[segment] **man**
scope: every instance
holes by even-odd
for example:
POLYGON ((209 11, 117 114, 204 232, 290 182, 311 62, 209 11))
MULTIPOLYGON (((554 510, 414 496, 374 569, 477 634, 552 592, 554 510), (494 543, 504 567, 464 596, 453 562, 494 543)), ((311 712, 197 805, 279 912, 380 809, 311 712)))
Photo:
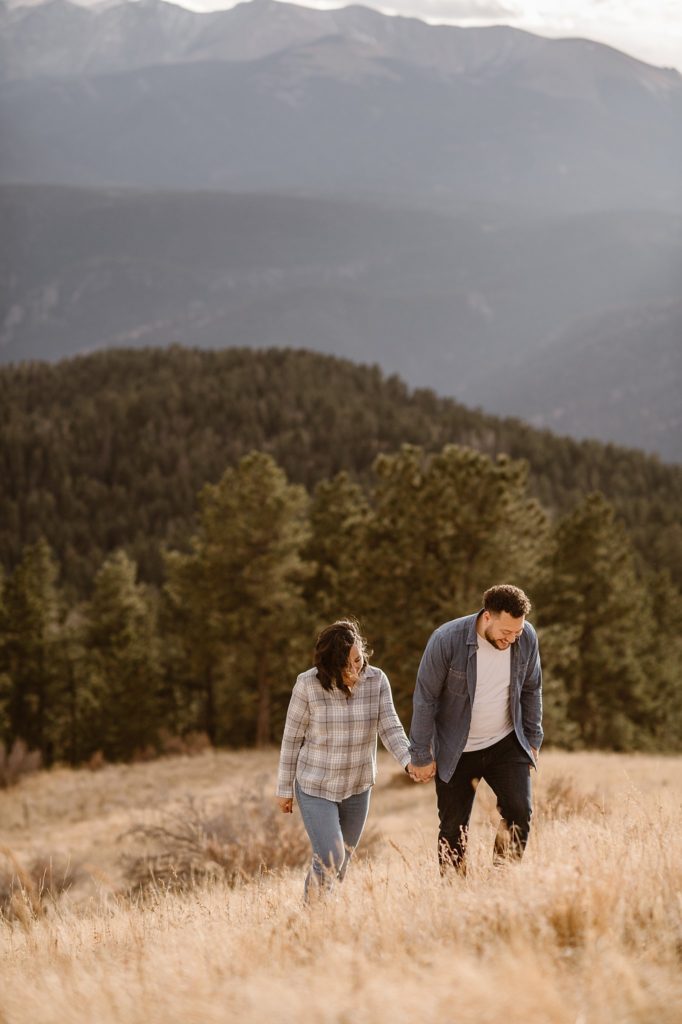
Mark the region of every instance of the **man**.
POLYGON ((425 782, 435 775, 439 818, 439 863, 443 874, 451 865, 464 874, 468 828, 478 780, 484 779, 493 790, 503 820, 495 841, 494 859, 521 858, 528 838, 532 811, 530 768, 536 766, 542 739, 541 667, 536 632, 526 619, 532 605, 522 590, 512 585, 496 585, 484 593, 482 611, 442 624, 429 639, 418 670, 410 735, 412 778, 425 782))

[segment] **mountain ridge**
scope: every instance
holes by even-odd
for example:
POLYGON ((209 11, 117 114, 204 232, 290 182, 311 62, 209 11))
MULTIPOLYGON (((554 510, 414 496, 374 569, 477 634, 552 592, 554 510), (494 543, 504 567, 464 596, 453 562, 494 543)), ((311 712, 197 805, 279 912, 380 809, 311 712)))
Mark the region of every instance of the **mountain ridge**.
POLYGON ((328 69, 315 59, 316 50, 289 50, 257 61, 181 63, 60 80, 8 81, 0 98, 0 130, 6 142, 0 161, 0 181, 248 191, 316 190, 321 193, 384 193, 441 206, 457 200, 516 202, 551 210, 638 206, 643 195, 651 206, 669 210, 682 209, 682 134, 674 130, 682 120, 682 88, 662 102, 640 88, 632 104, 619 89, 598 99, 557 100, 510 81, 477 80, 464 76, 451 81, 422 68, 354 56, 350 71, 345 62, 350 51, 342 46, 340 58, 328 69))
POLYGON ((643 195, 657 209, 682 210, 682 76, 676 71, 655 68, 605 45, 581 40, 551 40, 504 26, 480 28, 434 26, 356 6, 324 11, 273 2, 241 4, 231 10, 200 14, 169 4, 124 3, 89 10, 63 0, 52 0, 44 6, 6 10, 0 21, 0 66, 5 79, 0 101, 0 181, 200 189, 343 193, 347 195, 391 194, 409 204, 417 201, 437 207, 460 201, 504 201, 551 210, 638 206, 643 195))
MULTIPOLYGON (((61 355, 104 346, 182 341, 207 347, 243 344, 301 346, 376 361, 410 381, 513 413, 545 418, 569 413, 571 395, 554 393, 576 347, 589 374, 590 359, 613 349, 622 331, 635 367, 634 386, 650 419, 636 436, 609 422, 608 435, 678 458, 674 411, 658 414, 655 368, 665 366, 664 389, 673 386, 668 352, 682 272, 682 78, 599 44, 578 40, 549 40, 503 26, 482 29, 433 26, 355 6, 327 12, 265 2, 200 16, 166 3, 109 4, 95 12, 57 0, 43 7, 0 8, 0 63, 7 73, 0 95, 0 215, 9 246, 1 263, 0 361, 61 355), (542 366, 548 386, 522 397, 542 366), (598 332, 599 350, 590 348, 584 324, 598 332), (636 306, 651 313, 632 319, 636 306)), ((606 393, 618 395, 618 359, 603 357, 606 393)), ((615 406, 623 429, 628 409, 615 406)), ((594 419, 589 430, 605 435, 594 419)))
MULTIPOLYGON (((0 263, 0 362, 61 357, 115 345, 165 345, 177 341, 206 348, 253 346, 303 347, 376 363, 403 376, 411 386, 426 386, 486 408, 526 417, 542 413, 543 388, 523 398, 549 348, 558 382, 571 356, 566 338, 582 343, 584 319, 610 312, 613 333, 629 323, 632 305, 662 307, 673 300, 682 260, 682 217, 640 212, 532 219, 495 208, 463 209, 452 215, 351 200, 255 194, 164 193, 117 189, 85 190, 72 187, 4 186, 0 188, 0 233, 11 242, 0 263)), ((677 361, 661 377, 666 399, 641 434, 632 433, 632 407, 620 408, 621 427, 592 431, 603 438, 656 449, 669 459, 680 458, 679 434, 662 414, 676 401, 674 368, 677 361)), ((667 333, 646 329, 632 349, 637 369, 633 381, 645 407, 656 390, 658 358, 665 359, 667 333)), ((614 358, 607 365, 608 391, 617 388, 621 369, 614 358)))
MULTIPOLYGON (((0 39, 3 27, 28 30, 34 20, 42 32, 62 27, 51 18, 72 18, 72 26, 92 27, 93 31, 85 47, 82 39, 74 40, 66 62, 60 63, 60 54, 53 41, 41 51, 35 40, 22 59, 35 61, 23 73, 31 76, 41 67, 43 75, 51 59, 54 74, 72 75, 95 71, 98 60, 100 70, 127 70, 159 63, 159 44, 176 47, 165 53, 166 61, 216 59, 245 61, 336 34, 362 42, 378 56, 408 59, 454 73, 466 73, 541 54, 551 55, 553 63, 567 47, 588 59, 591 54, 609 62, 612 70, 638 67, 648 85, 682 83, 682 76, 676 69, 661 68, 630 56, 606 44, 579 37, 552 39, 506 25, 471 27, 427 23, 415 17, 388 15, 358 4, 323 10, 269 0, 251 0, 225 10, 197 12, 163 0, 139 0, 135 3, 114 2, 88 7, 65 0, 45 0, 43 4, 6 8, 4 27, 0 19, 0 39), (146 40, 142 58, 119 33, 143 30, 151 14, 155 36, 146 40), (236 35, 247 26, 251 39, 236 35), (176 27, 182 28, 180 38, 171 36, 176 27)), ((14 77, 6 70, 22 66, 21 35, 13 37, 1 64, 5 77, 14 77)))

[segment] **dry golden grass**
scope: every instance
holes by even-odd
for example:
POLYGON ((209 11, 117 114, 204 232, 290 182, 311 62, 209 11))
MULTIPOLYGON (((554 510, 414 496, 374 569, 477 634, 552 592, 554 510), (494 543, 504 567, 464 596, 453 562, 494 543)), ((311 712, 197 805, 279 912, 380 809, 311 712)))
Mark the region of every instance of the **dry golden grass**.
POLYGON ((0 1021, 4 1024, 215 1024, 235 1020, 272 1022, 309 1021, 336 1024, 391 1022, 581 1024, 600 1022, 678 1024, 682 1002, 682 823, 682 758, 546 752, 536 783, 536 820, 525 860, 519 865, 494 870, 490 859, 496 820, 491 794, 481 785, 472 831, 470 872, 466 879, 440 880, 435 863, 435 794, 432 786, 412 786, 386 757, 380 759, 381 774, 373 795, 369 820, 384 838, 367 861, 356 863, 335 897, 306 910, 301 903, 303 870, 290 868, 234 887, 211 881, 185 893, 153 893, 137 901, 121 897, 120 834, 136 822, 153 822, 191 797, 217 807, 253 780, 274 787, 276 751, 216 753, 88 773, 63 770, 24 779, 16 789, 0 794, 0 841, 22 864, 37 854, 67 855, 86 866, 85 875, 41 915, 0 925, 0 1021))

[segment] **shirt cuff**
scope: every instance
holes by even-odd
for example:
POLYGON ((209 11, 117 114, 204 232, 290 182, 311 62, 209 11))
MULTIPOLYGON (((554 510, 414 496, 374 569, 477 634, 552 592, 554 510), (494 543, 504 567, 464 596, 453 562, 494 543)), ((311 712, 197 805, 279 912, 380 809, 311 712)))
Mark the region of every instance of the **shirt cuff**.
POLYGON ((411 760, 414 765, 418 767, 423 767, 430 764, 435 760, 430 750, 426 751, 422 749, 418 751, 412 748, 411 755, 411 760))

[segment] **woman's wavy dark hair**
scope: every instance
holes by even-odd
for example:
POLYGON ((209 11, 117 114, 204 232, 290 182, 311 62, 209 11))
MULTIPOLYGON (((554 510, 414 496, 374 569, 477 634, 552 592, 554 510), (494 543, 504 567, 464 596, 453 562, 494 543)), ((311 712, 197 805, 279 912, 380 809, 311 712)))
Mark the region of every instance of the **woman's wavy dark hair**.
POLYGON ((354 619, 341 619, 324 628, 317 637, 314 654, 314 663, 320 683, 324 689, 329 691, 336 687, 348 696, 352 692, 343 679, 343 670, 347 667, 351 650, 356 643, 363 657, 363 671, 367 664, 372 652, 360 631, 359 625, 354 619))

